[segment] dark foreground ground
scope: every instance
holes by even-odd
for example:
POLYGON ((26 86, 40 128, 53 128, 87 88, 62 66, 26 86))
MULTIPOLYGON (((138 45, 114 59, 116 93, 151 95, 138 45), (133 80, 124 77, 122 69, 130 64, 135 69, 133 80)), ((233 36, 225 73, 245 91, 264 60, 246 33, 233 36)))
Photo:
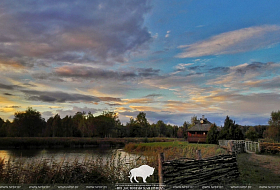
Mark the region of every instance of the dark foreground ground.
POLYGON ((240 175, 238 182, 245 185, 253 184, 268 185, 277 185, 280 187, 280 154, 274 155, 252 154, 245 153, 243 154, 238 154, 237 159, 240 175))

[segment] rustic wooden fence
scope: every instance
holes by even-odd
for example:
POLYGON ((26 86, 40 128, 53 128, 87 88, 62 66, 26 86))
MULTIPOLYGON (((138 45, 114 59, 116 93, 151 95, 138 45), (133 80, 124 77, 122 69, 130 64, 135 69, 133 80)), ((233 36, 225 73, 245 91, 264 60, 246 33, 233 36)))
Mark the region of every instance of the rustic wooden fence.
POLYGON ((255 142, 242 140, 219 140, 219 143, 220 147, 227 149, 227 151, 231 154, 237 154, 245 152, 251 153, 254 152, 259 152, 261 151, 260 147, 260 143, 259 142, 255 142))
POLYGON ((221 155, 205 159, 201 159, 200 153, 198 150, 198 159, 182 158, 175 160, 168 161, 164 161, 163 152, 159 156, 159 182, 164 184, 168 186, 173 185, 183 185, 181 184, 193 185, 200 186, 198 185, 219 184, 225 184, 232 181, 239 176, 237 164, 236 157, 235 155, 221 155))

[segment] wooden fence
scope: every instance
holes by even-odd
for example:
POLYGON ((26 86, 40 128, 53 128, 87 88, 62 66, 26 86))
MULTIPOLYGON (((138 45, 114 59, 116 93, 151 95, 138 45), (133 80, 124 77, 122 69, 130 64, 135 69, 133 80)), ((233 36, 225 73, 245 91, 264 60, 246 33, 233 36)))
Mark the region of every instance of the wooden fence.
POLYGON ((220 147, 227 149, 227 151, 231 154, 237 154, 245 152, 249 152, 250 153, 255 152, 259 152, 261 151, 260 147, 260 143, 256 142, 241 140, 219 140, 219 143, 220 147))
POLYGON ((182 158, 176 160, 168 161, 164 161, 163 153, 159 155, 159 182, 164 184, 168 186, 173 185, 180 185, 184 184, 191 185, 205 185, 225 184, 232 181, 239 176, 238 168, 237 165, 236 156, 232 155, 221 155, 205 159, 200 159, 200 152, 198 152, 198 159, 182 158))

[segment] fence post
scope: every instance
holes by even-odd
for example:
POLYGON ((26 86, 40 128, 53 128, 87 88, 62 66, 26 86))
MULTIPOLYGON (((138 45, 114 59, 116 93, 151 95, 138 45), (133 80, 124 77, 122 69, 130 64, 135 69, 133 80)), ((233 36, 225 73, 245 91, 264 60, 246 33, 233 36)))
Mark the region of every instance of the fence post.
POLYGON ((164 161, 164 153, 160 153, 158 156, 158 172, 159 180, 159 184, 163 184, 163 177, 162 164, 164 161))
POLYGON ((197 160, 201 160, 202 158, 201 154, 201 150, 196 150, 196 156, 197 160))
POLYGON ((234 151, 233 142, 231 141, 229 141, 229 153, 230 151, 232 155, 234 151))

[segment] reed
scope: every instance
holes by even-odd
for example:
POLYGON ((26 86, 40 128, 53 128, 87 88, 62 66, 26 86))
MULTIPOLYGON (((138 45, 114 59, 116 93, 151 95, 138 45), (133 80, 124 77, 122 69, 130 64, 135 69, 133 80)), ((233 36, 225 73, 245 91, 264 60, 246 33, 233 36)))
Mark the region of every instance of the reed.
MULTIPOLYGON (((0 158, 0 184, 86 184, 84 183, 93 184, 101 184, 124 183, 129 182, 128 174, 131 169, 144 164, 149 164, 147 159, 139 159, 134 162, 127 164, 127 157, 121 157, 121 154, 115 151, 110 155, 105 158, 100 156, 93 157, 91 156, 84 157, 81 161, 81 159, 68 160, 64 158, 60 160, 56 160, 52 158, 48 159, 25 159, 21 158, 13 160, 4 161, 4 158, 0 158)), ((156 181, 155 177, 153 180, 156 181)))

